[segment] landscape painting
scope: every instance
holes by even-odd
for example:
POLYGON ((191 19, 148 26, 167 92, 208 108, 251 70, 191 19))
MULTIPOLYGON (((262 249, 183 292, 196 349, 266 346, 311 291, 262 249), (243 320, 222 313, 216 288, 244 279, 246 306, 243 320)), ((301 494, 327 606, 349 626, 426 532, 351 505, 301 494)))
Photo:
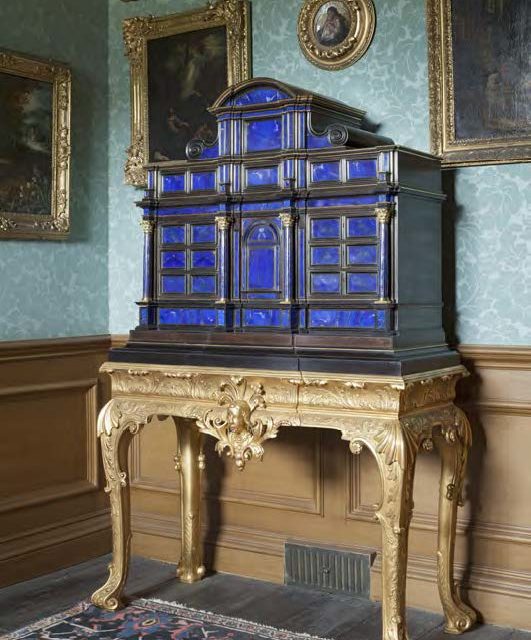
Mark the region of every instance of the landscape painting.
POLYGON ((0 72, 0 212, 10 214, 20 214, 51 215, 52 199, 52 149, 53 127, 53 84, 46 82, 0 72))
POLYGON ((227 86, 227 39, 225 26, 177 34, 148 41, 148 93, 149 115, 149 158, 150 162, 185 159, 186 144, 191 140, 199 138, 209 142, 215 141, 217 134, 216 118, 208 112, 208 108, 227 86))

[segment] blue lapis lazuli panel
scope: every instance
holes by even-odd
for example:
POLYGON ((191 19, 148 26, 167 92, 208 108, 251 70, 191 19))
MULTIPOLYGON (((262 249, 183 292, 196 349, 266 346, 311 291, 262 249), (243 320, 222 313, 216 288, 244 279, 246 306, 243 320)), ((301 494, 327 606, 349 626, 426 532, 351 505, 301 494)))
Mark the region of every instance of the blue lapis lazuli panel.
POLYGON ((320 135, 316 135, 309 133, 307 136, 307 147, 311 149, 327 148, 332 146, 330 142, 327 134, 320 135))
POLYGON ((289 326, 289 314, 285 311, 277 309, 244 309, 244 325, 251 327, 268 327, 272 326, 281 327, 285 327, 289 326))
POLYGON ((340 166, 340 162, 324 162, 312 164, 312 182, 331 181, 339 181, 341 176, 340 166))
POLYGON ((278 184, 278 167, 249 168, 246 169, 247 185, 251 187, 278 184))
POLYGON ((311 224, 311 235, 312 239, 318 239, 339 238, 340 232, 340 222, 339 218, 323 218, 319 219, 312 219, 311 224))
POLYGON ((195 206, 169 207, 168 208, 162 207, 159 208, 158 213, 159 216, 176 215, 187 215, 191 214, 212 213, 218 213, 219 209, 218 205, 199 205, 195 206))
POLYGON ((375 264, 377 260, 377 249, 376 245, 353 245, 348 247, 348 264, 375 264))
POLYGON ((242 204, 241 209, 243 211, 259 211, 276 210, 284 208, 290 205, 290 200, 280 200, 282 201, 260 202, 247 202, 242 204))
POLYGON ((341 196, 325 198, 310 198, 307 203, 309 207, 316 207, 318 208, 330 206, 358 205, 363 204, 374 204, 380 201, 379 196, 374 196, 349 196, 341 197, 341 196))
POLYGON ((356 179, 371 178, 375 178, 377 174, 377 164, 376 160, 352 160, 348 162, 348 176, 349 180, 356 179))
POLYGON ((273 289, 276 284, 276 271, 277 267, 275 258, 276 250, 272 247, 252 247, 248 249, 248 289, 273 289))
POLYGON ((376 274, 370 273, 349 273, 347 279, 347 293, 367 293, 376 291, 377 281, 376 274))
POLYGON ((169 175, 164 175, 162 178, 162 191, 165 193, 169 192, 173 192, 184 191, 185 187, 185 174, 171 174, 169 175))
POLYGON ((161 256, 162 258, 161 262, 163 268, 178 268, 180 269, 185 267, 186 260, 185 259, 185 251, 163 251, 161 256))
POLYGON ((340 248, 337 246, 327 246, 325 247, 312 247, 311 252, 311 265, 339 265, 340 259, 340 248))
POLYGON ((171 276, 164 275, 162 278, 162 293, 172 293, 181 294, 185 293, 186 287, 185 280, 185 276, 171 276))
POLYGON ((282 128, 280 118, 270 118, 268 119, 252 120, 247 123, 246 132, 246 147, 248 152, 254 152, 280 149, 282 145, 282 128))
POLYGON ((201 154, 200 159, 213 159, 219 157, 219 146, 217 142, 216 144, 212 145, 205 145, 201 154))
POLYGON ((359 217, 357 218, 349 218, 347 226, 347 234, 349 237, 376 236, 377 225, 375 217, 359 217))
POLYGON ((192 191, 203 191, 214 190, 216 185, 216 175, 213 171, 211 172, 200 172, 192 174, 191 187, 192 191))
POLYGON ((166 226, 162 228, 162 244, 184 244, 185 240, 185 226, 166 226))
POLYGON ((139 309, 139 323, 142 325, 147 325, 148 323, 148 309, 145 307, 139 309))
POLYGON ((193 275, 191 279, 191 287, 192 293, 199 294, 211 294, 215 293, 216 289, 216 277, 213 275, 193 275))
MULTIPOLYGON (((276 241, 277 237, 273 228, 268 224, 259 224, 255 225, 248 237, 248 242, 253 243, 257 242, 262 243, 266 242, 270 243, 276 241)), ((250 220, 245 220, 244 223, 244 228, 253 222, 250 220)))
POLYGON ((386 318, 387 312, 383 310, 381 310, 376 312, 376 318, 377 328, 380 329, 385 329, 386 325, 386 318))
POLYGON ((375 326, 376 312, 371 310, 351 310, 329 309, 311 309, 309 313, 310 320, 309 321, 311 328, 356 328, 373 329, 375 326))
POLYGON ((206 225, 192 225, 192 243, 196 244, 201 243, 211 243, 215 242, 216 234, 215 225, 211 224, 206 225))
POLYGON ((311 273, 311 289, 312 293, 326 293, 328 294, 340 292, 340 273, 311 273))
POLYGON ((237 96, 231 100, 231 103, 237 106, 242 106, 255 104, 270 103, 280 101, 289 97, 287 94, 278 89, 271 87, 267 87, 256 87, 237 96))
POLYGON ((214 251, 192 251, 192 268, 214 268, 216 263, 216 257, 214 251))
POLYGON ((216 309, 198 309, 188 308, 180 309, 176 308, 174 309, 159 309, 159 322, 163 325, 184 325, 207 326, 216 326, 216 309))

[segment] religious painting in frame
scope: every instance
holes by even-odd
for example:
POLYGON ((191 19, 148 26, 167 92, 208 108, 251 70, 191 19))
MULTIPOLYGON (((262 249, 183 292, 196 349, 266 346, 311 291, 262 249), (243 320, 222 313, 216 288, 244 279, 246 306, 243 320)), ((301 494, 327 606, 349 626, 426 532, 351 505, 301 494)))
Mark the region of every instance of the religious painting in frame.
POLYGON ((354 63, 364 55, 372 41, 374 34, 376 22, 375 10, 372 0, 305 0, 300 11, 298 21, 298 36, 300 45, 304 55, 312 63, 321 68, 329 70, 337 70, 342 69, 354 63))
POLYGON ((528 53, 531 39, 531 5, 528 0, 427 0, 427 17, 429 61, 431 137, 432 152, 442 157, 443 165, 451 167, 519 162, 528 162, 531 157, 531 58, 528 53))
POLYGON ((250 6, 248 0, 220 0, 209 4, 205 9, 159 17, 135 17, 125 20, 123 25, 125 49, 130 62, 131 98, 131 144, 127 151, 125 170, 125 183, 136 186, 146 186, 147 176, 144 166, 148 163, 185 159, 186 144, 194 137, 213 142, 217 134, 215 119, 207 109, 227 86, 249 78, 250 68, 250 6))
POLYGON ((9 51, 0 51, 0 239, 63 239, 68 236, 69 228, 70 119, 71 99, 71 71, 63 63, 35 58, 9 51))

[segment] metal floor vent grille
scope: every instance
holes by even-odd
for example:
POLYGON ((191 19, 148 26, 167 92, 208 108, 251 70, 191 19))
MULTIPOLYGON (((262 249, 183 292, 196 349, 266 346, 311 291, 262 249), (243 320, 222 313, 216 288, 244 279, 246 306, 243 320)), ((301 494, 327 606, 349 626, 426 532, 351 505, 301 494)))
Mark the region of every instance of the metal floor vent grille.
POLYGON ((331 548, 322 548, 290 543, 285 544, 285 584, 304 586, 323 590, 336 591, 369 597, 370 589, 370 567, 374 558, 375 554, 368 551, 358 552, 342 551, 331 548))

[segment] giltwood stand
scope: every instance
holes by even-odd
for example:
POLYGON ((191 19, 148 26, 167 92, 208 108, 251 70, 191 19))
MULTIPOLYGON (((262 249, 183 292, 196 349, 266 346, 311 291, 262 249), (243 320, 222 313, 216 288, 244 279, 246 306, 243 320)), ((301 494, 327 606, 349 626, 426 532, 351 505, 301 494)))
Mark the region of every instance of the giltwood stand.
POLYGON ((241 470, 252 457, 262 459, 264 442, 275 437, 282 426, 337 429, 356 455, 366 446, 376 458, 381 477, 383 498, 375 514, 382 526, 382 608, 384 640, 403 640, 407 638, 405 608, 408 533, 413 507, 413 482, 417 452, 437 447, 441 455, 438 544, 438 585, 448 633, 461 634, 475 623, 477 614, 460 600, 453 578, 453 563, 457 508, 460 502, 471 432, 466 416, 454 404, 456 382, 467 373, 462 366, 401 377, 368 376, 154 365, 107 363, 102 368, 112 379, 112 398, 99 415, 98 428, 111 507, 113 535, 113 557, 107 582, 92 595, 93 604, 109 610, 119 609, 129 564, 130 522, 130 504, 127 463, 128 446, 133 436, 155 416, 173 416, 178 434, 177 467, 181 476, 182 554, 177 574, 185 582, 193 582, 203 577, 200 513, 200 477, 205 465, 201 447, 202 433, 217 438, 216 450, 221 454, 225 450, 241 470))

